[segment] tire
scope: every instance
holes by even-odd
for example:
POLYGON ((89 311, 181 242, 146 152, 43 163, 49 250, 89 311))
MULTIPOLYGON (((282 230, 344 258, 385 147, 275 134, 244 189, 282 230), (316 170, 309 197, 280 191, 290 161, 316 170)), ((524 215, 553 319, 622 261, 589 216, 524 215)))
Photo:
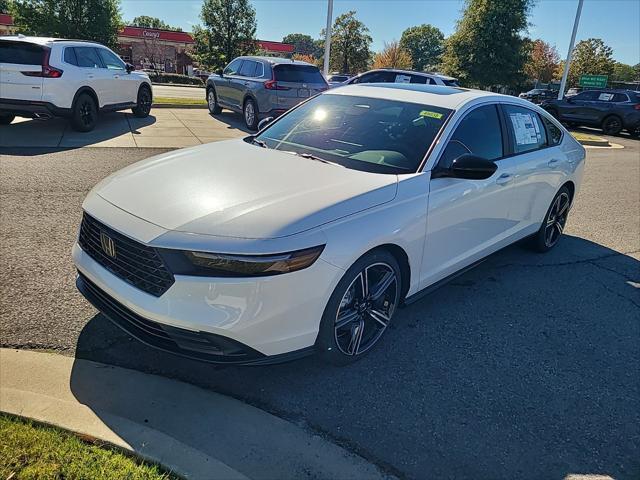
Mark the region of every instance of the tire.
POLYGON ((219 105, 217 101, 217 96, 213 88, 209 88, 207 91, 207 101, 209 112, 213 115, 217 115, 221 113, 222 109, 219 105))
POLYGON ((385 250, 379 249, 364 255, 349 268, 337 285, 328 302, 322 317, 316 343, 316 347, 325 361, 335 365, 347 365, 360 359, 374 347, 383 335, 392 319, 400 301, 402 289, 402 280, 399 266, 394 256, 385 250), (368 279, 366 290, 363 295, 362 280, 368 279), (338 322, 338 316, 343 319, 338 322))
POLYGON ((15 115, 7 114, 0 114, 0 125, 7 125, 11 124, 14 119, 15 119, 15 115))
POLYGON ((138 118, 146 118, 150 113, 152 105, 152 94, 150 89, 146 86, 141 86, 138 92, 137 99, 137 105, 132 108, 132 113, 138 118))
POLYGON ((618 135, 622 131, 623 127, 622 121, 619 116, 614 115, 610 115, 603 120, 602 125, 602 129, 604 134, 611 135, 618 135))
POLYGON ((248 129, 252 131, 256 131, 258 127, 258 113, 257 108, 255 102, 252 98, 247 98, 244 103, 243 108, 243 117, 246 125, 248 129))
POLYGON ((92 96, 86 93, 82 93, 77 98, 72 110, 71 123, 74 129, 80 132, 88 132, 94 129, 97 123, 98 117, 98 108, 96 102, 92 96))
POLYGON ((628 131, 629 135, 633 138, 637 138, 640 137, 640 126, 633 129, 629 129, 628 131))
POLYGON ((571 191, 564 185, 558 192, 551 203, 546 215, 538 232, 531 237, 529 246, 534 250, 541 253, 547 252, 556 246, 559 242, 565 227, 567 218, 571 205, 571 191))

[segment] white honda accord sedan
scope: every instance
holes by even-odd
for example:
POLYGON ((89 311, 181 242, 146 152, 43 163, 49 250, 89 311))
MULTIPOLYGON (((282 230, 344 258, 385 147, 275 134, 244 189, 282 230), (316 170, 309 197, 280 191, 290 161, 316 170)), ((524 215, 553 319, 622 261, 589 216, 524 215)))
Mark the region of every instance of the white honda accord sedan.
POLYGON ((517 98, 453 87, 401 84, 363 84, 334 89, 310 99, 247 138, 214 143, 164 154, 127 167, 100 182, 84 200, 82 225, 72 254, 78 270, 77 285, 86 298, 122 329, 147 344, 174 353, 211 362, 250 364, 270 363, 318 352, 331 362, 344 365, 361 357, 379 342, 399 308, 500 249, 524 238, 541 253, 558 244, 582 176, 586 152, 558 122, 532 103, 517 98))

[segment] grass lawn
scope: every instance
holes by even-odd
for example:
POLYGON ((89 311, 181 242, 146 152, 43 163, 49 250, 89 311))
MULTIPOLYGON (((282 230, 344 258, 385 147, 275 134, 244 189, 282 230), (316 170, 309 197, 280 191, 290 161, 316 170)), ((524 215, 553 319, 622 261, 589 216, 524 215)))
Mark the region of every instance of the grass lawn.
POLYGON ((160 97, 156 97, 152 100, 154 104, 166 104, 189 105, 207 105, 206 99, 178 98, 160 97))
POLYGON ((119 480, 126 479, 171 480, 180 478, 166 473, 160 467, 140 462, 136 459, 104 446, 83 441, 71 433, 54 428, 40 426, 28 421, 0 414, 0 480, 55 479, 92 479, 119 480))

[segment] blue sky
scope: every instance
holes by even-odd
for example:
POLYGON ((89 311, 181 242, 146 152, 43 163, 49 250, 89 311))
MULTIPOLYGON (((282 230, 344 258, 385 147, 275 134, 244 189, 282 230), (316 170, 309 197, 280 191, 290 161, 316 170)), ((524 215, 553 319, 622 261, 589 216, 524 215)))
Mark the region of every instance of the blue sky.
MULTIPOLYGON (((334 17, 349 10, 356 10, 358 18, 368 26, 373 40, 372 50, 380 50, 386 41, 398 39, 405 28, 424 23, 429 23, 441 29, 446 36, 453 33, 463 5, 463 0, 334 0, 334 17)), ((614 51, 614 58, 624 63, 633 64, 640 62, 640 0, 585 0, 577 40, 593 37, 602 38, 614 51)), ((317 38, 326 21, 327 0, 251 0, 257 12, 257 35, 259 39, 280 41, 287 33, 305 33, 317 38)), ((566 55, 578 0, 538 0, 530 16, 529 36, 542 39, 556 46, 562 58, 566 55)), ((155 16, 172 25, 181 26, 186 32, 200 22, 199 15, 203 0, 121 0, 121 8, 125 21, 139 15, 155 16)))

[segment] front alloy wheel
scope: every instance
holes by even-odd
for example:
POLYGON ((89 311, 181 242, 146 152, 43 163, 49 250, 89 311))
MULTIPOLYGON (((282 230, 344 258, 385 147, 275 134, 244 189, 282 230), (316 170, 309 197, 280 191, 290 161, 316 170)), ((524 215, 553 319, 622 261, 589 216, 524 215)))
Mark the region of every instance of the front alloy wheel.
POLYGON ((345 365, 358 359, 372 348, 380 339, 388 327, 401 298, 401 277, 397 261, 388 251, 381 250, 372 252, 358 260, 345 274, 334 291, 327 305, 321 324, 317 342, 318 347, 325 359, 334 364, 345 365))

